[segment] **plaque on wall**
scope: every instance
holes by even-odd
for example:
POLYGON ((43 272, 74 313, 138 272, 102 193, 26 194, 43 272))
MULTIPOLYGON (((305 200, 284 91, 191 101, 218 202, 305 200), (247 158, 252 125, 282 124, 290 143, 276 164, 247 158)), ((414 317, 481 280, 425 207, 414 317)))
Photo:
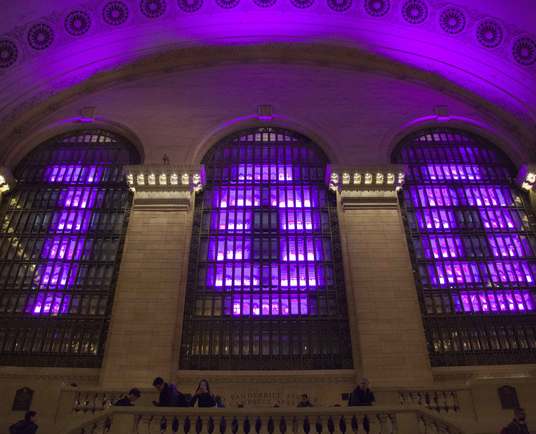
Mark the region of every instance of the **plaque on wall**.
POLYGON ((31 405, 34 391, 28 387, 24 387, 16 391, 12 407, 12 411, 26 411, 30 410, 31 405))
POLYGON ((512 386, 504 385, 498 389, 499 398, 500 400, 502 409, 514 409, 520 407, 519 403, 516 389, 512 386))

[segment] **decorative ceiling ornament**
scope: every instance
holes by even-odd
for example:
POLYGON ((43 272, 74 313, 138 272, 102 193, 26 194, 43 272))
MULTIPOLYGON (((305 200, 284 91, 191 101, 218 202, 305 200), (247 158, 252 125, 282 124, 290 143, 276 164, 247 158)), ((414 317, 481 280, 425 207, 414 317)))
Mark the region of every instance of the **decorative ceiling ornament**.
POLYGON ((352 3, 352 0, 327 0, 328 6, 333 10, 339 12, 343 12, 347 10, 351 7, 352 3))
POLYGON ((528 37, 520 37, 515 41, 513 45, 512 52, 514 58, 519 64, 527 66, 536 63, 536 42, 532 39, 528 37))
POLYGON ((412 24, 418 24, 423 23, 427 19, 428 15, 428 7, 426 3, 422 0, 406 0, 402 7, 402 15, 405 21, 412 24))
POLYGON ((225 9, 230 9, 236 7, 239 3, 240 0, 216 0, 216 3, 221 7, 225 9))
POLYGON ((195 12, 201 8, 203 4, 203 0, 178 0, 178 5, 179 7, 182 11, 190 13, 195 12))
POLYGON ((11 66, 17 61, 18 57, 18 50, 16 45, 11 41, 7 39, 2 39, 4 40, 0 40, 0 68, 6 68, 11 66))
POLYGON ((442 11, 439 20, 440 25, 442 29, 446 32, 450 34, 457 34, 463 31, 466 24, 466 20, 464 12, 460 8, 454 7, 448 7, 442 11))
POLYGON ((88 32, 91 26, 91 18, 89 14, 85 12, 80 10, 76 10, 69 13, 65 19, 64 23, 64 27, 67 33, 73 36, 80 36, 88 32))
POLYGON ((495 48, 499 46, 502 42, 504 37, 503 34, 504 33, 502 27, 498 21, 491 19, 485 19, 480 22, 477 28, 476 32, 476 36, 479 43, 483 46, 487 48, 495 48))
POLYGON ((128 6, 124 2, 120 1, 110 1, 104 6, 103 11, 103 18, 106 23, 110 25, 117 26, 122 24, 128 19, 129 11, 128 6))
POLYGON ((140 9, 143 15, 149 18, 157 18, 163 15, 166 11, 167 5, 165 0, 142 0, 140 3, 140 9))
POLYGON ((51 26, 48 25, 48 24, 42 23, 32 25, 28 31, 27 37, 28 43, 33 49, 42 50, 47 48, 51 45, 54 40, 54 32, 51 26))
POLYGON ((365 10, 370 16, 379 17, 386 15, 390 9, 390 0, 364 0, 364 6, 365 10))
POLYGON ((314 0, 291 0, 291 3, 296 7, 301 9, 305 9, 310 7, 314 4, 314 0))

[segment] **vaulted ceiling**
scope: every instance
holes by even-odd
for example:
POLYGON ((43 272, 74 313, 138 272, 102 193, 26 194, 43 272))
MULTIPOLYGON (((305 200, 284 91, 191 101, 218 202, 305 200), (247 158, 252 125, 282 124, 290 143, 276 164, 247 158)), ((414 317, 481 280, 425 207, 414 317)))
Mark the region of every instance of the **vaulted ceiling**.
POLYGON ((431 0, 107 0, 82 3, 64 0, 27 0, 20 2, 1 0, 3 14, 0 20, 0 147, 20 141, 44 117, 78 96, 90 93, 119 81, 130 80, 149 74, 164 73, 216 64, 268 61, 273 62, 317 64, 371 71, 394 76, 402 80, 417 81, 464 100, 488 115, 491 123, 498 122, 529 147, 535 145, 536 129, 536 11, 532 0, 457 1, 453 3, 431 0))

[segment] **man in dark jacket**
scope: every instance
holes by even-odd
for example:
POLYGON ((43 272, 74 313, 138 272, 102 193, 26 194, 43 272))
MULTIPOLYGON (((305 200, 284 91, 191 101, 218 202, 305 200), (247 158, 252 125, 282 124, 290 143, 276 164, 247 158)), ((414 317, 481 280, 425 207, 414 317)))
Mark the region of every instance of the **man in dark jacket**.
POLYGON ((159 401, 153 401, 153 404, 157 406, 170 407, 187 407, 188 404, 184 395, 176 389, 176 387, 172 384, 165 383, 161 377, 156 377, 153 382, 153 385, 159 393, 159 401))
POLYGON ((132 388, 128 393, 127 395, 115 402, 114 406, 133 406, 135 401, 141 396, 141 392, 136 388, 132 388))
POLYGON ((20 421, 11 426, 9 429, 10 434, 36 434, 38 427, 35 422, 38 414, 34 411, 27 411, 23 420, 20 421))
POLYGON ((526 415, 524 409, 520 408, 514 409, 514 418, 512 422, 501 431, 501 434, 530 434, 528 427, 526 423, 526 415))
MULTIPOLYGON (((375 397, 373 393, 370 389, 368 380, 365 378, 363 378, 358 386, 353 390, 351 394, 348 402, 348 406, 371 406, 375 401, 375 397)), ((370 433, 370 421, 366 415, 363 420, 363 427, 366 433, 370 433)))

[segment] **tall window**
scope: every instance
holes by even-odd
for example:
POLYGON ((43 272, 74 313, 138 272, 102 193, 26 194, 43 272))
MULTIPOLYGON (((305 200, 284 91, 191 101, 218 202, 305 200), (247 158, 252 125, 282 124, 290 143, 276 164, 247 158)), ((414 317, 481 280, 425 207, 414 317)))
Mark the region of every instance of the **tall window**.
POLYGON ((515 170, 508 158, 484 139, 466 132, 448 129, 432 129, 418 132, 404 139, 395 153, 394 161, 408 166, 405 186, 401 197, 408 237, 432 366, 536 362, 536 301, 535 297, 536 249, 535 219, 526 198, 512 182, 515 170))
POLYGON ((352 366, 351 350, 336 208, 336 198, 325 186, 326 157, 310 140, 293 132, 270 128, 260 128, 242 132, 226 139, 214 146, 204 158, 207 180, 205 192, 196 201, 181 357, 181 367, 187 369, 313 369, 348 368, 352 366))
POLYGON ((65 366, 90 367, 100 366, 111 310, 112 300, 131 201, 131 197, 122 174, 122 165, 137 163, 139 158, 133 146, 120 137, 105 131, 90 130, 71 133, 51 139, 38 147, 25 158, 14 171, 17 185, 13 192, 4 197, 1 210, 0 257, 0 363, 6 365, 65 366))

